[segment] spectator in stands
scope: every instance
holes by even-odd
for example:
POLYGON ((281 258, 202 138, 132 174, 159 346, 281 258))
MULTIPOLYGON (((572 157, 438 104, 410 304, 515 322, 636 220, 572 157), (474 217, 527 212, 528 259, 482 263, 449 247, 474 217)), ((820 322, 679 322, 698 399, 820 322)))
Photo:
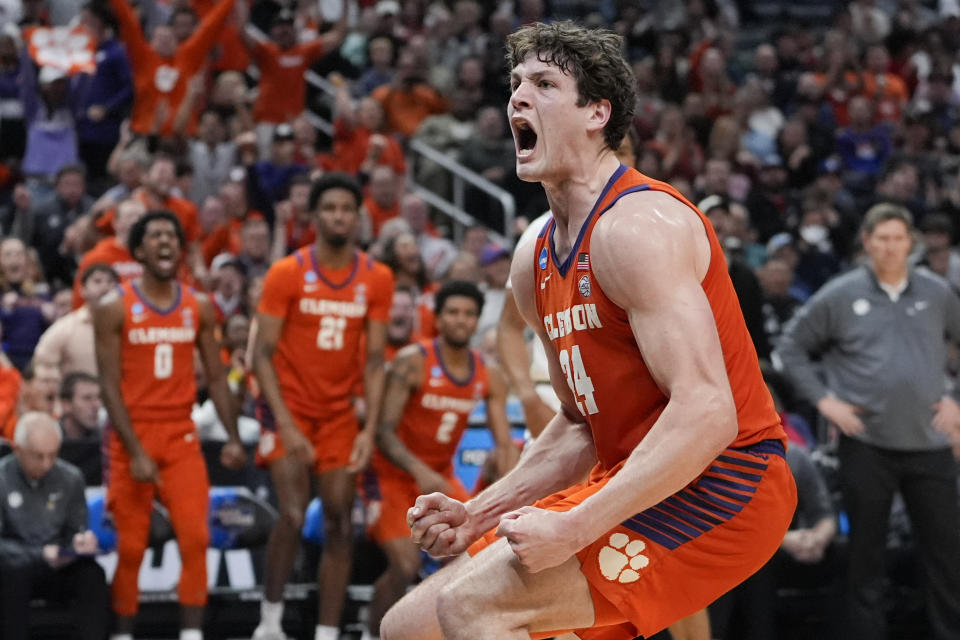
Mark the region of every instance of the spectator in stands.
POLYGON ((389 220, 396 218, 400 215, 400 199, 402 187, 401 178, 390 166, 381 165, 374 168, 371 172, 368 193, 364 200, 362 209, 365 217, 369 222, 371 239, 379 237, 383 225, 389 220))
POLYGON ((75 280, 73 288, 73 306, 76 310, 83 304, 93 302, 83 291, 83 279, 93 265, 100 264, 108 266, 113 272, 117 282, 122 283, 140 276, 143 269, 142 264, 135 260, 128 248, 128 237, 130 228, 146 213, 146 207, 140 200, 131 198, 123 201, 117 206, 114 221, 114 235, 103 238, 89 251, 83 257, 77 270, 78 276, 75 280))
POLYGON ((354 95, 361 97, 369 95, 372 91, 381 86, 390 84, 393 80, 396 51, 395 42, 388 36, 377 36, 369 40, 367 44, 367 55, 368 67, 354 85, 354 95))
POLYGON ((227 139, 227 132, 219 113, 211 109, 207 109, 200 116, 196 138, 190 141, 189 157, 194 173, 191 192, 189 196, 193 203, 203 203, 207 197, 216 195, 222 185, 228 178, 229 172, 236 164, 236 146, 234 141, 227 139))
POLYGON ((95 376, 97 372, 93 341, 93 329, 89 307, 96 304, 104 294, 116 287, 119 281, 118 275, 110 265, 102 262, 92 264, 83 271, 80 280, 83 305, 54 322, 43 334, 36 346, 33 357, 35 362, 53 366, 63 375, 79 371, 95 376))
POLYGON ((83 164, 69 164, 61 167, 57 173, 54 184, 54 197, 37 205, 33 210, 32 231, 29 244, 37 249, 48 278, 51 283, 72 284, 77 265, 75 256, 62 250, 67 229, 85 215, 94 201, 85 193, 86 185, 86 174, 83 164))
POLYGON ((948 281, 956 292, 960 292, 960 253, 953 245, 954 226, 950 217, 942 213, 930 213, 924 219, 920 226, 923 243, 923 255, 920 263, 948 281))
POLYGON ((846 183, 861 190, 868 190, 882 171, 885 162, 891 153, 893 143, 888 125, 874 125, 874 116, 873 107, 869 99, 863 96, 857 96, 850 99, 848 108, 849 125, 837 132, 836 148, 847 171, 846 183))
MULTIPOLYGON (((475 122, 474 118, 478 104, 464 88, 457 88, 450 94, 450 108, 448 112, 428 116, 419 124, 412 138, 424 143, 440 152, 452 157, 458 157, 475 133, 475 122)), ((451 186, 446 169, 430 159, 423 158, 417 164, 417 182, 439 195, 449 198, 451 186)))
POLYGON ((438 91, 428 84, 423 76, 424 70, 418 63, 415 53, 407 48, 399 53, 394 81, 390 85, 382 86, 373 91, 372 97, 381 103, 385 114, 387 130, 407 138, 413 135, 420 123, 429 115, 442 113, 447 110, 447 101, 438 91))
POLYGON ((218 324, 222 326, 232 316, 245 313, 244 299, 246 271, 243 263, 231 254, 223 253, 214 258, 211 267, 212 286, 210 299, 217 317, 218 324))
POLYGON ((758 177, 747 197, 745 204, 749 212, 751 224, 757 231, 759 241, 765 242, 774 235, 789 229, 788 214, 788 202, 786 196, 787 172, 782 158, 775 152, 762 159, 758 177))
POLYGON ((890 160, 885 167, 873 195, 874 202, 891 202, 907 207, 916 219, 921 219, 926 210, 926 203, 920 190, 920 184, 917 166, 908 159, 890 160))
MULTIPOLYGON (((38 411, 53 416, 59 415, 58 395, 61 379, 59 371, 55 368, 47 364, 31 360, 22 371, 22 383, 18 410, 20 414, 32 411, 38 411)), ((12 439, 14 434, 9 432, 8 439, 12 439)))
POLYGON ((883 44, 878 43, 867 47, 864 57, 865 72, 863 78, 865 95, 871 99, 875 105, 877 121, 896 124, 900 121, 909 98, 909 94, 905 83, 898 75, 889 72, 890 66, 890 56, 887 49, 883 44))
POLYGON ((917 551, 925 569, 928 615, 933 637, 944 639, 960 637, 960 508, 958 504, 956 466, 950 444, 960 440, 960 409, 946 388, 944 336, 955 344, 960 343, 960 300, 942 279, 909 266, 913 227, 910 213, 900 205, 878 204, 865 213, 862 239, 869 263, 834 280, 815 295, 789 322, 777 349, 785 373, 805 399, 815 404, 820 414, 840 431, 839 453, 841 486, 850 523, 850 546, 848 632, 851 638, 885 638, 886 616, 883 606, 887 528, 893 494, 898 490, 905 501, 919 542, 917 551), (826 380, 820 379, 810 357, 819 354, 826 380))
POLYGON ((87 507, 82 476, 72 465, 56 458, 62 439, 59 427, 50 416, 38 413, 28 413, 20 418, 16 428, 15 453, 0 462, 0 495, 5 496, 0 511, 0 621, 1 636, 6 640, 26 640, 29 636, 29 602, 32 597, 61 598, 65 596, 71 600, 74 637, 92 640, 102 640, 107 634, 109 596, 103 570, 92 557, 98 549, 97 539, 87 527, 87 507))
POLYGON ((240 232, 240 249, 237 255, 238 260, 245 266, 247 276, 251 278, 265 275, 270 265, 270 230, 266 221, 260 216, 251 216, 244 222, 240 232))
POLYGON ((395 287, 387 327, 387 343, 385 349, 385 359, 388 363, 392 361, 397 352, 405 346, 420 338, 416 327, 418 319, 416 300, 418 291, 414 288, 402 285, 395 287))
POLYGON ((414 194, 406 194, 400 202, 400 216, 407 221, 415 237, 429 277, 434 279, 444 272, 455 257, 458 252, 450 241, 437 235, 429 223, 429 214, 427 204, 421 197, 414 194))
POLYGON ((123 47, 115 38, 116 22, 104 3, 99 1, 89 1, 83 7, 80 14, 81 22, 94 38, 97 52, 95 56, 96 68, 94 74, 78 74, 74 81, 80 96, 77 120, 77 133, 79 145, 79 154, 86 168, 92 192, 98 195, 102 193, 108 185, 107 162, 119 139, 121 123, 128 116, 133 98, 133 86, 130 65, 123 47))
POLYGON ((37 190, 41 189, 46 181, 57 174, 62 167, 76 163, 78 158, 75 116, 79 94, 77 90, 71 89, 67 73, 60 68, 48 65, 37 70, 25 47, 22 57, 20 80, 21 97, 26 124, 26 147, 22 162, 22 172, 38 181, 37 190))
POLYGON ((275 215, 273 238, 272 259, 276 260, 285 256, 300 248, 310 245, 316 240, 316 230, 313 224, 308 207, 311 181, 305 174, 299 174, 292 177, 288 185, 286 199, 280 202, 274 207, 275 215))
POLYGON ((294 131, 291 125, 285 123, 276 126, 273 133, 269 158, 260 161, 247 168, 247 183, 252 205, 270 216, 274 203, 280 201, 287 192, 290 180, 295 176, 307 173, 308 167, 295 162, 294 155, 296 148, 294 131))
POLYGON ((331 155, 323 157, 323 168, 333 171, 343 171, 365 179, 371 177, 375 168, 384 165, 391 167, 397 175, 406 175, 406 163, 402 149, 394 138, 387 134, 384 109, 380 102, 369 96, 361 98, 354 106, 345 80, 340 75, 334 75, 332 80, 337 87, 335 107, 333 149, 331 155))
POLYGON ((134 99, 131 126, 133 132, 142 136, 159 135, 163 137, 193 132, 196 116, 192 113, 177 123, 182 104, 188 93, 188 85, 201 69, 234 5, 234 0, 220 0, 185 42, 178 43, 173 27, 162 25, 154 26, 148 43, 137 17, 127 0, 109 0, 117 20, 120 34, 125 45, 134 75, 134 99))
POLYGON ((771 258, 761 267, 755 271, 763 294, 762 302, 763 324, 768 343, 773 345, 782 332, 783 327, 792 316, 802 301, 793 292, 793 270, 786 260, 771 258))
POLYGON ((64 375, 59 394, 61 409, 60 426, 63 437, 59 457, 73 465, 82 473, 86 486, 98 486, 102 484, 101 422, 101 411, 103 407, 100 397, 100 385, 96 377, 80 370, 64 375))
POLYGON ((111 205, 119 202, 130 197, 136 189, 141 186, 143 177, 150 165, 150 159, 145 150, 139 146, 128 148, 123 136, 129 136, 129 129, 125 124, 121 129, 121 140, 108 162, 108 171, 116 178, 117 183, 106 191, 94 207, 95 214, 99 214, 111 205))
POLYGON ((259 211, 251 210, 248 202, 244 184, 232 180, 227 182, 220 187, 219 194, 226 216, 211 231, 204 240, 202 250, 205 262, 209 264, 213 258, 221 253, 239 253, 241 246, 240 241, 241 231, 246 220, 250 218, 264 218, 259 211))
POLYGON ((269 40, 250 26, 244 32, 244 39, 260 72, 260 90, 253 112, 254 119, 258 124, 258 137, 261 142, 272 138, 276 125, 289 123, 305 109, 306 91, 304 74, 317 60, 339 48, 347 34, 348 6, 344 0, 338 21, 325 33, 307 42, 298 43, 294 15, 289 9, 278 12, 271 23, 269 40))
POLYGON ((46 327, 52 314, 52 309, 48 302, 37 296, 35 292, 41 283, 34 281, 29 277, 27 248, 19 238, 8 237, 0 240, 0 303, 0 323, 3 329, 4 350, 13 363, 20 369, 24 368, 31 357, 36 344, 46 327))

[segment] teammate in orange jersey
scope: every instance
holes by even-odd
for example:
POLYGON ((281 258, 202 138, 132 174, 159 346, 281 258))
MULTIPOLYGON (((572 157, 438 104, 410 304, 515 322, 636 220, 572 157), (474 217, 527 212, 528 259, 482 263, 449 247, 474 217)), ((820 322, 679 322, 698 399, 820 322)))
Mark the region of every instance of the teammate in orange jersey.
POLYGON ((450 281, 435 294, 436 324, 440 337, 406 346, 396 357, 389 373, 377 434, 378 451, 374 456, 369 474, 362 480, 370 515, 374 516, 368 532, 385 552, 389 565, 377 581, 368 617, 368 631, 363 640, 378 637, 380 621, 387 609, 400 598, 416 576, 421 562, 420 551, 409 535, 405 514, 420 493, 438 492, 465 501, 470 495, 453 473, 452 459, 472 411, 478 401, 486 400, 489 424, 496 446, 494 454, 498 473, 503 476, 515 463, 519 453, 512 441, 506 410, 506 382, 499 370, 484 363, 481 353, 469 347, 485 299, 475 284, 464 281, 450 281))
POLYGON ((310 484, 314 473, 323 507, 325 538, 319 573, 320 613, 315 638, 336 640, 351 567, 352 537, 351 512, 356 490, 356 472, 365 467, 372 452, 374 433, 384 385, 384 350, 387 320, 392 298, 393 278, 389 269, 355 248, 362 196, 358 183, 346 174, 330 173, 313 182, 308 205, 314 216, 318 241, 276 262, 267 273, 258 310, 253 368, 268 408, 261 417, 266 431, 261 437, 258 459, 269 464, 279 503, 280 517, 268 540, 265 583, 260 622, 253 638, 282 638, 283 589, 296 556, 304 514, 311 495, 310 484), (367 411, 365 425, 360 431, 352 399, 362 373, 367 411), (365 355, 360 350, 361 338, 366 340, 365 355))
POLYGON ((153 497, 157 494, 170 513, 183 564, 177 593, 182 607, 181 640, 199 640, 207 594, 206 552, 208 541, 208 476, 190 412, 195 400, 194 349, 198 348, 208 378, 210 395, 230 436, 221 453, 221 463, 234 469, 244 465, 245 454, 237 432, 236 415, 214 337, 214 309, 205 295, 193 291, 175 279, 185 236, 177 218, 169 211, 150 211, 134 224, 129 234, 129 249, 144 266, 143 277, 123 284, 116 293, 104 296, 93 315, 97 357, 104 403, 110 418, 108 503, 117 531, 118 564, 112 586, 114 611, 117 617, 115 638, 130 640, 138 604, 138 574, 148 539, 153 497))
POLYGON ((516 144, 518 177, 543 182, 554 217, 536 241, 517 250, 511 276, 518 309, 546 346, 552 382, 563 406, 509 474, 466 504, 438 493, 421 496, 407 515, 414 540, 435 556, 463 554, 396 604, 381 622, 382 636, 390 640, 543 638, 568 630, 585 639, 624 640, 650 635, 699 610, 761 567, 777 550, 796 507, 796 490, 784 457, 785 434, 765 386, 717 238, 705 217, 675 190, 620 164, 614 153, 632 117, 636 94, 631 69, 622 57, 620 36, 563 22, 526 26, 508 37, 512 93, 507 109, 516 144), (589 472, 588 481, 571 486, 589 472))

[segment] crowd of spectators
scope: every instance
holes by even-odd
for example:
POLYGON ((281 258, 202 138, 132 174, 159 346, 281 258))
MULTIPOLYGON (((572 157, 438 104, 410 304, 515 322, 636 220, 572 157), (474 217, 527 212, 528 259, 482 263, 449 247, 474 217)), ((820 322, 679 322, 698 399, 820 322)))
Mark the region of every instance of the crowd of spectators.
MULTIPOLYGON (((311 178, 333 170, 353 174, 365 187, 361 244, 395 272, 397 288, 389 338, 392 348, 433 332, 431 294, 445 278, 472 279, 488 296, 477 341, 492 357, 512 247, 496 243, 494 237, 513 237, 548 207, 540 187, 516 179, 513 144, 504 109, 510 90, 502 43, 522 23, 569 19, 622 33, 640 90, 634 123, 619 152, 622 161, 673 185, 710 218, 725 249, 745 317, 761 360, 767 360, 790 318, 821 286, 863 259, 859 230, 865 210, 881 201, 904 206, 912 213, 920 232, 911 259, 960 288, 960 5, 954 0, 858 0, 815 3, 827 17, 806 21, 786 14, 789 3, 761 3, 785 13, 759 16, 756 3, 723 0, 571 2, 567 0, 360 0, 341 3, 306 0, 75 0, 0 0, 0 425, 11 440, 18 415, 40 411, 60 419, 65 453, 74 441, 96 440, 101 423, 89 306, 118 282, 137 277, 141 268, 126 248, 126 231, 147 209, 168 208, 182 221, 188 244, 182 279, 211 293, 222 327, 223 357, 235 392, 252 418, 246 354, 247 332, 271 262, 315 241, 307 201, 311 178), (420 140, 511 193, 517 200, 517 223, 507 230, 495 200, 471 189, 466 207, 478 224, 461 230, 412 190, 411 180, 448 199, 453 188, 444 169, 408 151, 411 140, 420 140), (42 55, 34 27, 81 26, 93 44, 92 69, 76 71, 42 55), (308 71, 327 78, 329 93, 304 80, 308 71), (317 127, 318 118, 331 121, 330 134, 317 127)), ((825 444, 830 432, 816 427, 816 412, 784 393, 781 399, 802 445, 825 444)), ((98 459, 75 459, 88 483, 99 483, 98 459)))

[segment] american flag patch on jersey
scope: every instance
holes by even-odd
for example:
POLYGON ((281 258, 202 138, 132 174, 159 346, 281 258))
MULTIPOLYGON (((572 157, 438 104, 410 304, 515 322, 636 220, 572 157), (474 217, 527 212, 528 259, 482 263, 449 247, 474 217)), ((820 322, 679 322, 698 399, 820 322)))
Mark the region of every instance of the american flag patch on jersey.
POLYGON ((589 270, 589 253, 579 253, 577 260, 577 270, 589 270))

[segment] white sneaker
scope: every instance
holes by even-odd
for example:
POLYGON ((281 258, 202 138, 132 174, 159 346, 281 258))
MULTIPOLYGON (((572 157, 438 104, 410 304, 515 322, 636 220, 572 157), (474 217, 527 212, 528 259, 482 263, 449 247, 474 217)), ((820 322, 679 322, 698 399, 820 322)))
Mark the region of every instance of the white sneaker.
POLYGON ((253 631, 252 640, 288 640, 281 628, 275 627, 268 627, 261 624, 253 631))

